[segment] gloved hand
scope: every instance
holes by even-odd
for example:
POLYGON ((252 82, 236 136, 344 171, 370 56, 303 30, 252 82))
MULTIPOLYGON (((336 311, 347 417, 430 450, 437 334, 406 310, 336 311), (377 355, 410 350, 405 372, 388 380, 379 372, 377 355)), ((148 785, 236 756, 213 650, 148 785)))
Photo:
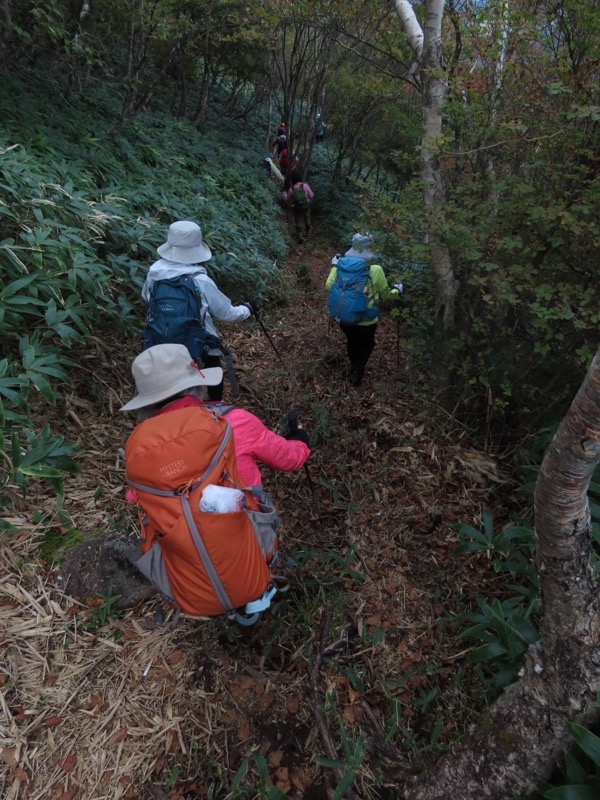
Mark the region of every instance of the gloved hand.
POLYGON ((401 296, 404 290, 402 281, 397 281, 393 286, 390 293, 394 300, 397 307, 401 307, 402 300, 401 296))
POLYGON ((341 254, 340 253, 336 253, 334 257, 332 259, 331 264, 334 266, 336 266, 340 258, 341 258, 341 254))
POLYGON ((298 420, 299 418, 300 412, 296 409, 289 412, 287 416, 287 420, 288 430, 285 436, 286 439, 291 440, 303 441, 310 448, 310 441, 307 432, 300 425, 298 420))
POLYGON ((257 301, 254 299, 252 299, 247 301, 243 304, 249 309, 252 315, 258 318, 259 312, 259 307, 257 301))
POLYGON ((310 442, 309 437, 307 433, 304 428, 298 427, 294 431, 290 431, 286 434, 285 438, 289 440, 295 440, 304 442, 310 448, 310 442))

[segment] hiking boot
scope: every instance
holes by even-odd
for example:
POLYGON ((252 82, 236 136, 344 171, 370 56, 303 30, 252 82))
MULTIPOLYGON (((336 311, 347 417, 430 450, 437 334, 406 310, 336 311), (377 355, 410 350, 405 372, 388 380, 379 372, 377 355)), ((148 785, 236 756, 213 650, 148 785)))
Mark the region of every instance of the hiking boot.
POLYGON ((349 383, 353 386, 357 387, 361 385, 362 381, 362 378, 355 369, 351 369, 348 374, 347 378, 349 383))

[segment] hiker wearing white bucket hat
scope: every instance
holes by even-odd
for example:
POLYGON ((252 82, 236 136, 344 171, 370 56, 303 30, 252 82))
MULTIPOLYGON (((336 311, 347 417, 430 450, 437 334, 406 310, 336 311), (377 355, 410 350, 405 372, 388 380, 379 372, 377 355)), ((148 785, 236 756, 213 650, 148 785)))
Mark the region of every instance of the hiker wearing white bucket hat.
MULTIPOLYGON (((242 321, 249 318, 255 309, 251 301, 234 306, 230 299, 221 292, 203 265, 211 259, 212 255, 210 248, 203 240, 200 226, 193 221, 183 220, 172 223, 169 228, 167 241, 156 249, 161 258, 150 267, 142 290, 142 298, 150 305, 156 285, 161 281, 171 281, 182 278, 191 278, 199 300, 199 307, 195 318, 202 321, 208 335, 218 340, 219 336, 214 320, 228 323, 242 321)), ((201 359, 204 367, 220 367, 224 348, 216 344, 208 349, 201 359)), ((223 395, 223 385, 222 381, 216 386, 210 386, 209 393, 211 399, 221 399, 223 395)))

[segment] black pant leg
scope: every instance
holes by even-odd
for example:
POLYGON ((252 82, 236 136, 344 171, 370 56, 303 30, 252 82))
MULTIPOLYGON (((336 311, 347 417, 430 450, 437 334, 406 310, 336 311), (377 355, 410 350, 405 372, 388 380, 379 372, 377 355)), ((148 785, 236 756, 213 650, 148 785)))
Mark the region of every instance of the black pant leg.
POLYGON ((358 337, 356 363, 355 366, 358 379, 362 379, 368 361, 375 346, 375 335, 377 323, 369 325, 361 326, 357 326, 357 330, 361 332, 358 337))
MULTIPOLYGON (((207 388, 209 400, 222 400, 224 391, 224 383, 222 378, 220 384, 213 386, 208 386, 207 388)), ((207 354, 203 360, 204 366, 207 368, 218 367, 222 367, 221 356, 207 354)))
POLYGON ((355 333, 357 326, 351 325, 345 325, 344 323, 340 323, 340 328, 344 334, 347 341, 347 353, 351 368, 352 370, 357 357, 357 345, 355 333))
POLYGON ((375 346, 375 335, 377 323, 365 326, 355 325, 348 325, 340 324, 340 328, 347 338, 347 349, 352 371, 358 380, 362 379, 366 365, 375 346))

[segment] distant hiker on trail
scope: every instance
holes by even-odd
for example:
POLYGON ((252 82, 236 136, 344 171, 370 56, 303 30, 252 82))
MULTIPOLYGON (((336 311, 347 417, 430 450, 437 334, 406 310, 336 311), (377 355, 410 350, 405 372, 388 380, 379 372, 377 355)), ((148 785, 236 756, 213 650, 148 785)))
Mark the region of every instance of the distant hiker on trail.
MULTIPOLYGON (((191 221, 177 221, 170 226, 167 241, 157 249, 161 258, 150 267, 142 291, 142 297, 147 302, 146 329, 141 333, 146 347, 167 343, 185 344, 198 362, 205 367, 217 367, 221 365, 221 355, 225 357, 232 386, 237 387, 231 366, 231 356, 221 343, 213 319, 223 322, 239 322, 249 318, 254 311, 253 302, 233 306, 228 297, 219 290, 215 282, 208 276, 206 268, 199 265, 209 261, 212 256, 210 248, 203 242, 200 226, 191 221)), ((223 397, 223 381, 216 385, 209 385, 210 399, 219 400, 223 397)))
POLYGON ((320 113, 317 113, 315 123, 315 138, 317 143, 323 142, 326 133, 327 123, 323 119, 320 113))
POLYGON ((211 616, 238 611, 235 618, 243 625, 252 624, 258 613, 268 607, 279 585, 272 571, 277 558, 279 518, 263 488, 257 461, 284 472, 302 468, 310 454, 308 437, 302 427, 291 429, 286 439, 274 433, 250 412, 208 400, 208 389, 223 380, 221 368, 200 369, 184 344, 163 344, 149 348, 136 357, 131 367, 138 394, 120 409, 137 413, 138 423, 125 445, 126 477, 130 487, 128 498, 141 508, 143 558, 136 565, 170 599, 177 603, 185 613, 195 616, 211 616))
POLYGON ((281 153, 284 149, 287 149, 287 136, 284 134, 282 134, 277 137, 276 146, 276 152, 279 157, 281 153))
POLYGON ((299 243, 303 243, 305 236, 309 235, 311 229, 310 214, 310 209, 311 203, 314 198, 314 194, 312 189, 308 183, 302 181, 300 172, 294 171, 291 176, 291 185, 285 196, 286 202, 292 206, 294 217, 294 222, 296 233, 296 238, 299 243))
POLYGON ((287 129, 285 123, 281 122, 277 130, 277 134, 269 143, 272 150, 272 154, 274 158, 279 155, 280 152, 283 147, 284 143, 287 143, 287 129))
POLYGON ((282 174, 285 176, 288 170, 289 158, 289 152, 287 142, 282 144, 282 147, 279 153, 279 168, 282 174))
POLYGON ((357 387, 361 385, 367 363, 375 345, 375 334, 377 327, 379 310, 376 304, 381 300, 391 300, 398 297, 398 288, 389 288, 385 274, 381 266, 373 263, 375 257, 372 251, 373 236, 356 233, 352 239, 352 246, 343 257, 336 256, 326 282, 326 289, 330 290, 328 305, 331 318, 338 323, 347 340, 347 350, 350 366, 347 378, 352 385, 357 387))

